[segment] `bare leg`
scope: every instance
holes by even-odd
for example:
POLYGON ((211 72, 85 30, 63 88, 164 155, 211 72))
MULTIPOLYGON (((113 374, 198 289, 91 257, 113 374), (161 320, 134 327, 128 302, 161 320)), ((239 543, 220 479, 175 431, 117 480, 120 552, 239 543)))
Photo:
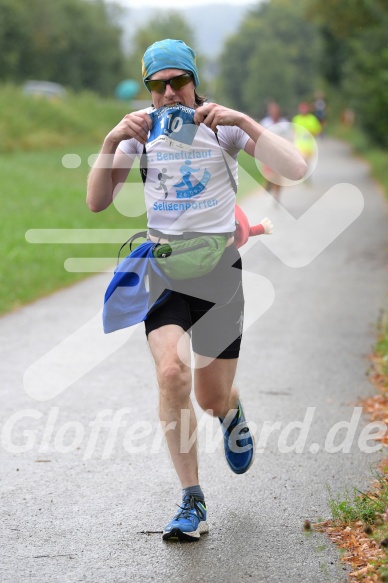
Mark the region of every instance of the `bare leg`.
POLYGON ((239 417, 235 419, 235 415, 238 403, 238 393, 233 384, 237 363, 237 359, 216 359, 206 367, 195 370, 195 391, 197 400, 201 407, 216 417, 227 418, 223 420, 224 432, 224 445, 226 461, 234 473, 241 474, 246 472, 252 464, 254 453, 254 442, 245 421, 245 417, 242 411, 239 417), (232 438, 234 429, 239 433, 232 438), (233 432, 229 435, 229 428, 233 432))
POLYGON ((182 435, 192 436, 197 428, 196 418, 190 397, 191 389, 191 369, 182 362, 177 353, 177 345, 183 334, 187 341, 187 348, 188 354, 190 349, 190 338, 178 325, 166 325, 151 332, 148 337, 149 344, 155 363, 159 389, 159 413, 160 421, 166 425, 175 423, 175 429, 169 429, 166 433, 166 440, 174 466, 183 488, 199 484, 198 473, 197 450, 196 438, 192 447, 182 449, 182 435))
MULTIPOLYGON (((238 359, 215 359, 211 363, 204 367, 195 369, 194 378, 194 386, 196 398, 198 403, 202 409, 212 411, 213 416, 220 417, 226 417, 230 409, 237 409, 238 394, 236 389, 233 385, 238 359)), ((196 359, 200 361, 201 357, 196 354, 196 359)))

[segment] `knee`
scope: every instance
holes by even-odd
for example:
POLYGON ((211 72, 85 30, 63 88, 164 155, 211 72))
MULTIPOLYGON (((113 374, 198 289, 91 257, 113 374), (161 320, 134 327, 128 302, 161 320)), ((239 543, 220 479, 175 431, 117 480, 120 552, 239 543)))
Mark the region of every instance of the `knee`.
POLYGON ((204 411, 208 411, 210 413, 215 417, 223 417, 228 407, 228 398, 223 396, 219 396, 210 394, 197 394, 196 398, 199 405, 204 411))
POLYGON ((189 397, 191 390, 191 370, 179 361, 172 361, 162 364, 158 369, 157 374, 160 393, 162 398, 170 400, 181 400, 189 397))

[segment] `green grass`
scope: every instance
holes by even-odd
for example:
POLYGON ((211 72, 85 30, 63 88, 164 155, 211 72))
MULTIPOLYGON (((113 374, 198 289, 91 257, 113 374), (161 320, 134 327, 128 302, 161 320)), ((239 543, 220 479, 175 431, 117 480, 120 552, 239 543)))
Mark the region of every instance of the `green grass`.
POLYGON ((28 96, 23 94, 21 88, 11 85, 0 85, 0 109, 3 114, 0 118, 0 153, 8 153, 14 151, 28 150, 33 151, 87 144, 100 143, 106 134, 128 111, 128 104, 113 99, 109 100, 100 98, 92 93, 85 92, 78 94, 69 93, 65 99, 49 100, 45 98, 28 96))
POLYGON ((2 254, 0 276, 0 313, 4 313, 49 292, 72 283, 86 275, 69 273, 64 269, 64 262, 67 257, 81 256, 92 257, 115 256, 118 245, 31 245, 25 239, 25 234, 28 229, 119 228, 130 228, 144 225, 144 218, 128 220, 113 208, 100 215, 94 215, 87 208, 85 202, 86 180, 89 169, 87 161, 89 155, 97 151, 104 136, 128 111, 127 104, 113 100, 102 100, 91 93, 69 94, 65 100, 50 100, 23 95, 20 88, 10 85, 0 87, 0 104, 3 115, 0 120, 0 169, 2 180, 2 254), (62 155, 74 152, 81 157, 82 163, 78 169, 65 169, 62 164, 62 155))
POLYGON ((103 100, 91 93, 72 94, 70 91, 65 99, 51 100, 23 95, 20 87, 4 84, 0 89, 0 106, 3 114, 0 119, 0 158, 2 219, 1 234, 3 252, 0 267, 0 313, 4 313, 38 297, 80 279, 85 274, 68 273, 64 268, 65 258, 75 256, 103 256, 113 251, 102 245, 31 245, 25 239, 25 232, 30 229, 96 228, 127 227, 129 222, 117 212, 107 211, 103 218, 89 212, 85 203, 86 178, 89 170, 87 161, 89 155, 96 152, 105 135, 128 112, 128 104, 114 100, 103 100), (62 166, 62 155, 74 153, 81 157, 82 163, 78 169, 68 169, 62 166))
POLYGON ((377 561, 370 561, 369 564, 371 570, 378 573, 381 581, 386 581, 388 574, 388 558, 387 554, 388 536, 388 524, 386 520, 386 513, 388 506, 388 484, 387 477, 374 471, 374 475, 380 486, 371 493, 364 493, 354 488, 352 497, 349 493, 347 489, 343 495, 338 494, 334 497, 328 486, 329 498, 329 503, 334 523, 341 525, 351 525, 361 521, 364 525, 365 536, 371 537, 376 541, 377 545, 385 551, 385 556, 377 561))
MULTIPOLYGON (((70 273, 64 269, 64 261, 69 257, 116 257, 119 244, 31 244, 26 241, 25 234, 29 229, 140 229, 145 227, 145 208, 139 210, 139 203, 134 196, 134 212, 127 208, 127 214, 141 214, 135 217, 123 216, 113 205, 102 213, 95 214, 90 212, 85 203, 86 181, 89 169, 88 156, 96 152, 98 148, 91 146, 79 146, 69 150, 81 156, 82 164, 78 169, 65 169, 62 164, 62 156, 68 153, 69 149, 35 152, 17 152, 0 155, 0 171, 2 178, 2 254, 0 276, 0 313, 3 313, 61 287, 72 284, 86 274, 70 273)), ((139 180, 139 176, 135 169, 131 180, 139 180)))
POLYGON ((384 514, 388 506, 388 485, 384 477, 377 474, 375 476, 379 481, 382 489, 372 496, 353 488, 352 496, 346 488, 344 495, 337 494, 335 497, 328 486, 329 498, 328 504, 332 514, 333 520, 337 523, 343 523, 348 524, 360 520, 367 524, 371 524, 376 520, 376 516, 380 514, 384 514))
POLYGON ((343 140, 350 144, 354 152, 358 154, 367 161, 370 166, 371 176, 380 184, 384 191, 386 197, 388 198, 388 175, 387 171, 388 157, 388 151, 381 148, 372 143, 364 133, 357 126, 347 127, 338 123, 335 123, 328 127, 328 133, 333 136, 343 140))

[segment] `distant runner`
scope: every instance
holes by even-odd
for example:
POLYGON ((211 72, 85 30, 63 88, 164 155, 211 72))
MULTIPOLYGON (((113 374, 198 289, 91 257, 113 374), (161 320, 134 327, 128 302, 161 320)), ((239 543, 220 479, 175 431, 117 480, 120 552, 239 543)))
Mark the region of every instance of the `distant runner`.
MULTIPOLYGON (((293 136, 292 125, 288 119, 281 115, 281 110, 279 105, 276 102, 272 101, 267 105, 267 115, 259 122, 263 127, 291 142, 293 142, 294 134, 293 136)), ((279 201, 282 184, 282 177, 270 167, 264 164, 263 169, 263 173, 267 181, 265 185, 265 189, 273 194, 275 200, 279 201)))
POLYGON ((308 165, 311 161, 316 152, 316 142, 314 138, 320 134, 322 130, 321 124, 315 115, 311 111, 310 104, 303 102, 298 105, 298 114, 292 119, 295 138, 294 143, 302 155, 308 165))

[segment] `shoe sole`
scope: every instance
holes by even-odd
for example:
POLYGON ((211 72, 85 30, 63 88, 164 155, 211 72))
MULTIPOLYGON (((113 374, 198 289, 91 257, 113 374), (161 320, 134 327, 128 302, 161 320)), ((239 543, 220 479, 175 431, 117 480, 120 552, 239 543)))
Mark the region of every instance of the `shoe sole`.
POLYGON ((190 542, 195 542, 199 540, 201 534, 205 534, 210 530, 206 522, 201 522, 197 530, 192 532, 184 532, 177 528, 175 528, 170 531, 163 533, 162 539, 166 541, 169 540, 169 541, 190 542))

